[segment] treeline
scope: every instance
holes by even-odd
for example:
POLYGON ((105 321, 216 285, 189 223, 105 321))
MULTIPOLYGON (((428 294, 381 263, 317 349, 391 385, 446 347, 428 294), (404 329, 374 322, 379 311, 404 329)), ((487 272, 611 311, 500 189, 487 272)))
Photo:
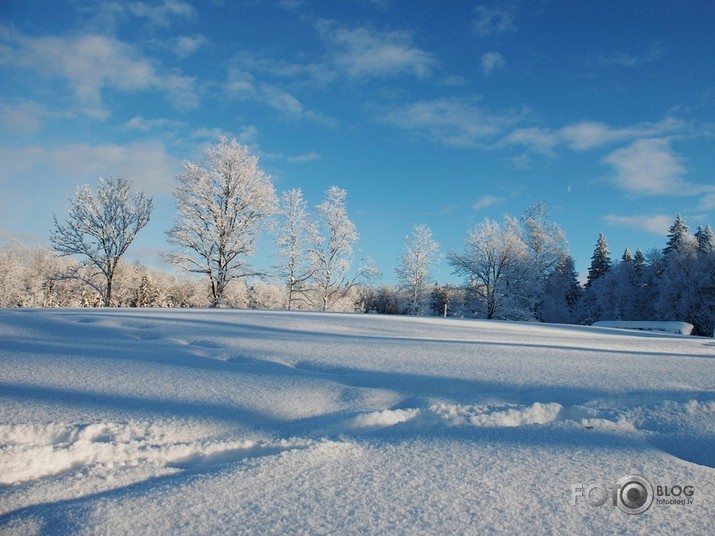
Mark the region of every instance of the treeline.
POLYGON ((17 243, 0 248, 0 307, 226 307, 373 312, 387 314, 441 315, 495 319, 587 324, 600 320, 638 320, 685 321, 695 325, 695 334, 712 335, 715 324, 715 240, 710 226, 700 227, 692 235, 680 215, 669 230, 665 249, 627 251, 614 263, 604 235, 598 237, 585 285, 580 285, 562 228, 550 220, 544 203, 528 207, 520 218, 505 216, 502 222, 486 219, 467 232, 461 251, 448 252, 445 259, 464 283, 442 286, 433 279, 432 270, 442 254, 427 225, 415 225, 396 261, 394 271, 398 285, 372 286, 380 274, 367 257, 356 262, 352 251, 359 235, 346 210, 346 191, 334 185, 325 192, 324 200, 310 211, 299 188, 276 195, 269 177, 259 168, 257 158, 235 140, 222 139, 208 150, 202 163, 186 162, 173 193, 177 208, 175 224, 167 231, 170 250, 164 258, 185 270, 185 276, 170 275, 119 261, 139 231, 148 223, 153 206, 152 199, 131 190, 127 179, 100 179, 95 190, 83 185, 71 201, 66 223, 55 222, 48 248, 28 249, 17 243), (259 271, 249 263, 260 232, 273 232, 277 264, 259 271))

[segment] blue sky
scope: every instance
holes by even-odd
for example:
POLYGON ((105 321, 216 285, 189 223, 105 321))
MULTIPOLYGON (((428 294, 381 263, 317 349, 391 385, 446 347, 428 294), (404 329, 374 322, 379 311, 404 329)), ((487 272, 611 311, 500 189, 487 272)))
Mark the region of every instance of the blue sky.
MULTIPOLYGON (((698 1, 523 1, 501 2, 365 0, 315 1, 119 1, 3 0, 0 9, 0 243, 15 239, 32 246, 47 244, 53 213, 63 220, 68 198, 80 184, 95 184, 98 176, 125 176, 155 198, 155 214, 127 255, 151 267, 163 267, 157 253, 167 249, 164 232, 172 226, 174 211, 171 190, 183 160, 201 160, 203 149, 224 134, 252 147, 279 192, 301 186, 311 207, 320 202, 323 192, 334 183, 348 190, 348 210, 361 236, 357 254, 370 255, 391 283, 396 259, 413 224, 427 223, 444 251, 459 250, 468 230, 486 217, 519 216, 529 204, 545 201, 553 220, 565 230, 578 272, 586 273, 599 233, 605 233, 615 260, 626 248, 663 248, 668 227, 680 212, 691 229, 715 221, 715 3, 698 1)), ((264 239, 256 265, 270 266, 271 241, 264 239)), ((445 261, 434 274, 440 281, 455 281, 445 261)))

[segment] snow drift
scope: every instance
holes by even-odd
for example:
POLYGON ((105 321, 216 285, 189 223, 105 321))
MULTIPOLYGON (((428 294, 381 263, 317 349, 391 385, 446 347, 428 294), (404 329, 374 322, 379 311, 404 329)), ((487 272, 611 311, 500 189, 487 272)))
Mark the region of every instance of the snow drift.
POLYGON ((110 532, 119 534, 336 533, 641 532, 706 533, 715 521, 715 348, 711 339, 573 326, 289 312, 106 309, 102 310, 0 310, 0 532, 11 534, 82 533, 110 532), (629 515, 609 503, 596 507, 573 492, 575 484, 607 487, 628 474, 642 475, 656 486, 692 486, 691 504, 655 503, 643 514, 629 515))
POLYGON ((629 329, 647 331, 656 331, 675 334, 690 335, 695 327, 691 323, 684 322, 664 321, 660 322, 652 321, 599 321, 592 324, 597 327, 605 327, 623 329, 629 329))

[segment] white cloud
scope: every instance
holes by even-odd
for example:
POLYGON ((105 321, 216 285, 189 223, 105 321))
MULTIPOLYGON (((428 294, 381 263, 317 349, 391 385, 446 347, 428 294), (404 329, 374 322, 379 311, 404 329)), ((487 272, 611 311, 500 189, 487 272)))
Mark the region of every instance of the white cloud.
POLYGON ((185 128, 188 125, 184 122, 165 118, 147 119, 141 116, 135 116, 123 124, 127 130, 133 130, 141 132, 148 132, 154 130, 176 130, 185 128))
POLYGON ((293 163, 301 163, 318 160, 322 157, 314 151, 311 152, 299 155, 290 156, 286 157, 286 161, 293 163))
POLYGON ((685 195, 692 194, 687 183, 682 178, 686 171, 679 161, 678 157, 670 147, 670 141, 666 138, 639 139, 627 147, 616 150, 603 158, 603 162, 612 166, 615 172, 613 179, 616 186, 629 193, 637 195, 685 195))
POLYGON ((146 2, 136 1, 129 3, 126 8, 129 13, 136 17, 146 19, 152 24, 163 27, 168 27, 173 19, 191 19, 196 16, 196 12, 192 5, 187 2, 176 0, 165 0, 159 4, 151 4, 146 2))
POLYGON ((199 34, 192 36, 182 36, 175 39, 173 50, 177 57, 181 58, 185 58, 193 54, 208 43, 208 39, 204 35, 199 34))
POLYGON ((665 48, 660 43, 656 42, 650 44, 646 50, 638 54, 619 52, 606 55, 600 55, 597 59, 599 64, 604 65, 614 65, 624 67, 632 67, 654 62, 664 56, 665 52, 665 48))
POLYGON ((474 31, 481 37, 508 32, 514 32, 518 29, 514 23, 514 15, 510 11, 497 7, 493 8, 485 5, 478 5, 474 11, 475 16, 474 27, 474 31))
POLYGON ((487 140, 499 134, 512 125, 519 121, 519 114, 492 115, 482 108, 475 105, 473 99, 459 99, 454 98, 429 101, 422 101, 402 106, 388 111, 382 116, 382 120, 404 129, 416 131, 441 144, 454 147, 464 147, 485 148, 487 140))
POLYGON ((672 224, 673 220, 673 215, 635 215, 625 216, 613 214, 607 214, 603 219, 607 224, 617 227, 625 227, 637 230, 643 230, 661 236, 665 235, 672 224))
POLYGON ((186 108, 195 107, 199 99, 194 88, 194 79, 180 75, 175 72, 161 72, 154 62, 142 57, 133 47, 114 38, 96 34, 73 37, 50 36, 33 38, 15 32, 11 34, 3 32, 1 37, 5 42, 5 47, 2 55, 4 62, 15 66, 34 70, 43 76, 54 76, 65 80, 74 93, 85 113, 91 117, 106 118, 109 114, 102 103, 102 91, 135 92, 145 90, 156 90, 164 92, 177 106, 186 108))
POLYGON ((505 62, 504 58, 502 54, 498 52, 486 52, 481 57, 481 64, 483 73, 488 76, 497 70, 503 69, 505 62))
POLYGON ((292 120, 306 119, 333 127, 337 123, 334 119, 314 111, 305 108, 301 101, 291 93, 273 84, 258 81, 254 75, 232 66, 228 73, 228 79, 224 87, 229 95, 240 99, 255 100, 264 103, 281 114, 284 118, 292 120))
POLYGON ((671 133, 681 132, 688 129, 688 125, 681 120, 671 117, 667 117, 656 123, 646 122, 623 128, 613 128, 603 123, 586 121, 564 127, 557 132, 557 137, 571 148, 578 151, 587 150, 611 143, 631 140, 644 137, 660 136, 671 133))
POLYGON ((163 143, 157 140, 146 140, 126 145, 107 144, 103 145, 71 144, 49 151, 48 159, 55 170, 68 176, 84 177, 84 182, 92 183, 100 176, 123 176, 133 181, 135 187, 151 195, 163 194, 171 191, 174 179, 180 168, 180 160, 167 153, 163 143))
POLYGON ((492 195, 487 195, 479 198, 471 207, 476 211, 482 210, 489 207, 502 201, 502 199, 492 195))
POLYGON ((72 112, 58 112, 50 110, 44 105, 32 100, 26 99, 20 99, 0 106, 0 124, 6 127, 10 130, 16 133, 34 134, 42 129, 46 120, 57 119, 65 119, 72 116, 72 112))
POLYGON ((511 132, 501 140, 500 144, 505 145, 517 145, 522 146, 533 152, 541 153, 547 156, 555 156, 554 149, 559 145, 559 138, 557 134, 550 130, 533 127, 526 127, 517 129, 511 132))
POLYGON ((531 151, 554 157, 557 147, 565 146, 577 152, 591 150, 616 143, 629 142, 642 138, 657 137, 685 132, 690 129, 689 125, 683 121, 672 117, 668 117, 656 123, 646 122, 624 127, 613 127, 601 122, 589 121, 584 121, 565 126, 556 130, 532 127, 528 127, 517 129, 510 133, 501 141, 501 145, 522 145, 531 151))
POLYGON ((319 30, 328 44, 333 63, 350 77, 354 79, 365 79, 406 74, 422 78, 430 76, 438 61, 430 54, 412 45, 412 37, 409 33, 401 31, 385 32, 381 33, 364 27, 350 29, 328 21, 322 21, 317 24, 319 30))

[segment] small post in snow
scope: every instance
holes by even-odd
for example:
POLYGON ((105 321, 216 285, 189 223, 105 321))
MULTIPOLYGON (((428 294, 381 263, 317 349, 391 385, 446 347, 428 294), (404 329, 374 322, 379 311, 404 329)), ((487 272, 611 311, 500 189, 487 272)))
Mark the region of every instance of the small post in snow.
POLYGON ((446 302, 444 305, 444 318, 447 318, 447 312, 448 306, 446 302))

